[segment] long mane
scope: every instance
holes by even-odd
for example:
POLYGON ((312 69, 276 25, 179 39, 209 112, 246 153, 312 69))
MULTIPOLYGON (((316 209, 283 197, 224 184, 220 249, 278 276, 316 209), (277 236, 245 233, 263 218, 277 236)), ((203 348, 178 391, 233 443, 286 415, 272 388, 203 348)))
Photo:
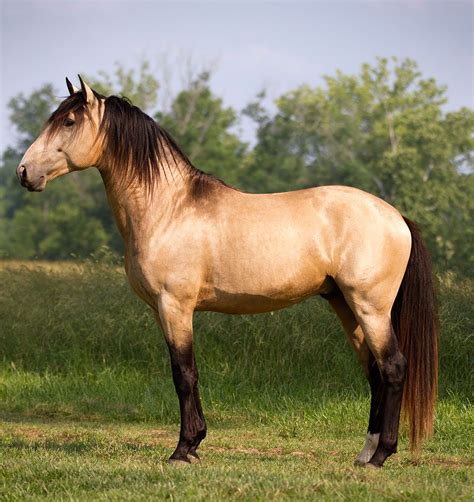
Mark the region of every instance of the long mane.
MULTIPOLYGON (((192 195, 198 198, 217 185, 228 186, 221 180, 196 168, 171 135, 153 119, 125 98, 116 96, 105 97, 94 91, 100 105, 105 107, 100 125, 98 137, 102 139, 102 151, 99 164, 106 165, 110 175, 127 186, 136 181, 147 188, 152 188, 160 177, 168 178, 167 168, 172 162, 179 170, 184 169, 189 176, 192 195)), ((72 113, 76 120, 75 134, 79 131, 86 115, 90 118, 90 111, 87 106, 83 93, 79 91, 64 100, 47 121, 47 134, 50 139, 64 126, 68 117, 72 113)))

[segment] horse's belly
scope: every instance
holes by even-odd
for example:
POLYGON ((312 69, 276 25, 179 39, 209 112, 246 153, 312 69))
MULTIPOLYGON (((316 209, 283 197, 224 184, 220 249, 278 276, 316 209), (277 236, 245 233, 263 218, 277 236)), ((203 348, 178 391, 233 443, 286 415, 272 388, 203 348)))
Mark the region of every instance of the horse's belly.
POLYGON ((196 310, 202 310, 220 312, 230 314, 251 314, 268 312, 278 310, 297 303, 312 294, 306 295, 293 300, 285 299, 272 298, 261 295, 245 294, 231 294, 222 292, 218 292, 215 298, 209 298, 203 301, 197 306, 196 310))
POLYGON ((207 300, 201 303, 197 306, 196 310, 211 311, 232 314, 251 314, 269 312, 285 308, 297 302, 280 301, 255 295, 245 294, 231 297, 207 300))
POLYGON ((279 278, 266 276, 262 273, 249 277, 243 274, 236 280, 213 284, 203 290, 197 305, 197 310, 208 310, 226 313, 238 314, 261 313, 281 309, 297 303, 311 296, 329 291, 333 287, 332 280, 325 275, 312 269, 307 275, 294 276, 282 274, 279 278))

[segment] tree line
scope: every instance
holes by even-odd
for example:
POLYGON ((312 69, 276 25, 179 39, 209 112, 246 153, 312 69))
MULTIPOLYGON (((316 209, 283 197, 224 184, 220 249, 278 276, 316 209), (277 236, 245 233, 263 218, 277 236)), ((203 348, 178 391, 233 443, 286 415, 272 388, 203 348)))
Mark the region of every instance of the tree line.
MULTIPOLYGON (((431 78, 424 78, 413 60, 381 59, 372 64, 364 64, 355 76, 340 72, 324 78, 323 84, 313 87, 302 85, 281 95, 270 106, 263 91, 241 111, 229 107, 212 91, 210 71, 198 73, 173 95, 166 106, 158 106, 159 96, 170 92, 153 74, 145 61, 138 70, 127 70, 118 65, 112 75, 105 72, 86 77, 95 89, 105 95, 116 94, 125 96, 153 117, 172 134, 196 166, 243 190, 255 192, 285 191, 321 185, 338 184, 355 186, 381 197, 420 225, 438 269, 474 276, 474 110, 466 107, 446 112, 446 89, 431 78), (241 139, 238 129, 242 117, 253 120, 256 131, 256 144, 250 145, 241 139)), ((82 259, 88 257, 113 260, 122 256, 122 245, 109 211, 100 177, 95 170, 71 174, 49 185, 47 195, 30 194, 20 187, 15 176, 15 170, 25 150, 38 135, 64 93, 47 83, 27 96, 19 94, 8 103, 11 123, 16 129, 18 141, 3 152, 0 167, 0 258, 82 259)))

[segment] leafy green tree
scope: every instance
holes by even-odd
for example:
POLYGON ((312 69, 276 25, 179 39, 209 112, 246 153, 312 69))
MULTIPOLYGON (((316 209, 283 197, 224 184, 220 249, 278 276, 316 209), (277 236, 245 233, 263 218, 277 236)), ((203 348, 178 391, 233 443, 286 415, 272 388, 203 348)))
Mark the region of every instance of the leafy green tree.
POLYGON ((158 112, 155 117, 160 124, 171 133, 196 166, 223 179, 231 184, 240 185, 240 170, 245 157, 246 146, 231 129, 236 126, 238 119, 237 113, 231 107, 224 107, 222 100, 213 94, 209 84, 210 74, 204 71, 184 89, 176 95, 168 112, 158 112))
POLYGON ((159 82, 150 70, 150 63, 146 60, 142 60, 137 70, 133 68, 126 69, 120 63, 116 63, 114 72, 99 71, 97 76, 86 76, 85 78, 88 84, 95 90, 104 96, 117 95, 123 96, 127 98, 136 106, 146 111, 152 111, 156 105, 159 87, 159 82))
POLYGON ((20 150, 28 148, 32 140, 36 138, 41 132, 54 104, 57 102, 57 94, 51 84, 47 84, 34 91, 27 97, 22 93, 12 98, 8 104, 10 111, 10 120, 16 129, 19 135, 18 147, 20 150))

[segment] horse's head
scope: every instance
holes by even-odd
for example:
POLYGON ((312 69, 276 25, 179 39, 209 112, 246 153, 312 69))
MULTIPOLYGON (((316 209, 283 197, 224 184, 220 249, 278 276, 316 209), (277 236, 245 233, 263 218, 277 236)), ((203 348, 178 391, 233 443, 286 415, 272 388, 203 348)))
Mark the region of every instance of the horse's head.
POLYGON ((85 169, 96 164, 100 155, 100 143, 99 126, 103 110, 103 97, 92 90, 80 77, 81 89, 76 88, 66 79, 70 96, 62 102, 49 119, 43 132, 27 150, 17 168, 17 175, 22 185, 30 191, 43 191, 48 181, 72 171, 85 169))

